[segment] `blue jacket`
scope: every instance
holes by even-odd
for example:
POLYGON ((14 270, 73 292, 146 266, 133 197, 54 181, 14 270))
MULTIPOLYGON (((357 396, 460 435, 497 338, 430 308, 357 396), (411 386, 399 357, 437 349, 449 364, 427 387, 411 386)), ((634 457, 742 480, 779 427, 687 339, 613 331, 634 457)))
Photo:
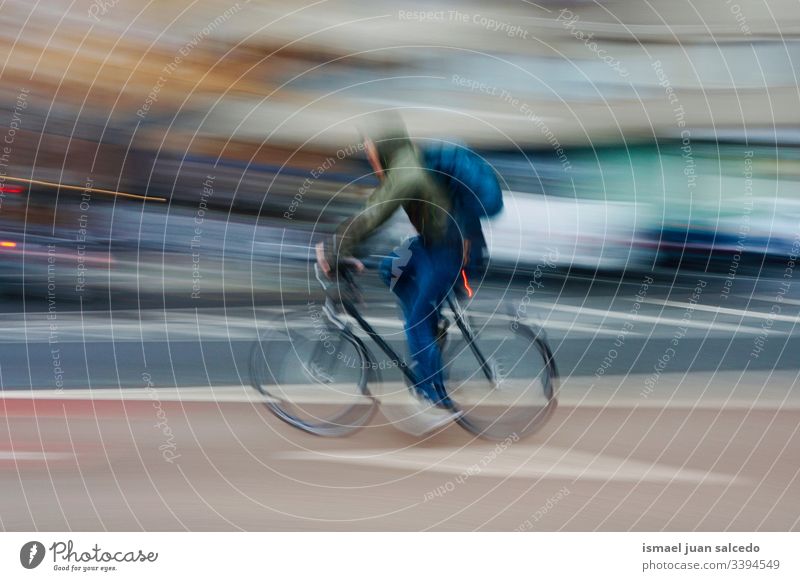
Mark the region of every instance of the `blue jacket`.
POLYGON ((491 167, 463 144, 443 142, 436 142, 423 148, 422 154, 424 165, 448 192, 461 236, 470 242, 470 254, 468 258, 468 266, 473 269, 481 266, 486 248, 486 242, 482 231, 481 218, 495 216, 502 208, 502 192, 496 175, 491 167))

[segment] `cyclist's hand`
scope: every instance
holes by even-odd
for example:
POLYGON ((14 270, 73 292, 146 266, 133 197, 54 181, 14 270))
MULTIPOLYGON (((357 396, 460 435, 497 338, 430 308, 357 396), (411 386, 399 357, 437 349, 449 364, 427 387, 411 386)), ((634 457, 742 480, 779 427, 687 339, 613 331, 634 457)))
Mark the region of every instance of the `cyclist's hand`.
POLYGON ((343 265, 354 270, 358 273, 361 273, 365 268, 363 263, 358 259, 354 257, 344 257, 339 261, 339 265, 343 265))
MULTIPOLYGON (((331 264, 326 256, 324 245, 321 241, 315 246, 317 263, 327 278, 331 278, 332 274, 331 264)), ((363 271, 365 267, 361 261, 354 257, 343 257, 338 261, 338 265, 344 265, 353 269, 359 273, 363 271)))
POLYGON ((315 246, 317 264, 327 278, 331 278, 331 269, 330 265, 325 256, 325 252, 324 245, 321 241, 315 246))

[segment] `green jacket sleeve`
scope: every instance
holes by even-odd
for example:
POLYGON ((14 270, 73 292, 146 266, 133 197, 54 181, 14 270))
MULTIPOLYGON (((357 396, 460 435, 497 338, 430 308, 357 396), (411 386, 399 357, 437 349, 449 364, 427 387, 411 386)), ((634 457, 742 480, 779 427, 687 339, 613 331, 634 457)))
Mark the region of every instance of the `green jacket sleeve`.
POLYGON ((332 265, 339 258, 351 256, 355 247, 391 217, 394 212, 406 202, 419 197, 419 190, 425 178, 424 172, 420 167, 413 165, 392 168, 388 173, 384 181, 369 197, 366 208, 354 217, 343 222, 338 228, 329 252, 328 260, 332 265))

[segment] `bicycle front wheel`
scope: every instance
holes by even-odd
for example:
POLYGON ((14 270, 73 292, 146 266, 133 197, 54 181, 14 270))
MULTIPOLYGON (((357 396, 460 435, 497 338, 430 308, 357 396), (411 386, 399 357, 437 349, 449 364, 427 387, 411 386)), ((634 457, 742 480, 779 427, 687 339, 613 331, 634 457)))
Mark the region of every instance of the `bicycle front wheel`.
POLYGON ((252 346, 250 358, 251 384, 266 398, 265 405, 282 420, 299 429, 318 436, 345 436, 364 426, 376 410, 377 403, 368 391, 368 381, 372 373, 369 356, 361 343, 350 333, 315 319, 314 324, 307 328, 286 325, 281 329, 269 331, 252 346))
POLYGON ((456 407, 463 414, 457 421, 462 427, 481 437, 494 440, 517 439, 533 434, 544 425, 556 408, 557 370, 552 353, 542 333, 538 330, 519 323, 499 322, 471 318, 459 321, 458 329, 451 329, 444 355, 447 390, 456 407))

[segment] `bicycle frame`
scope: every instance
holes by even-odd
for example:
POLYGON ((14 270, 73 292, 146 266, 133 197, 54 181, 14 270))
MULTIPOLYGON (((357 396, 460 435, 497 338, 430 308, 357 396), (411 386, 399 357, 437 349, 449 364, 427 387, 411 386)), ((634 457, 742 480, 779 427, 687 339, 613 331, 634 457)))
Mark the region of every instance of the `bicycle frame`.
POLYGON ((496 379, 493 371, 480 350, 476 342, 470 325, 462 310, 460 303, 455 293, 451 291, 448 295, 447 300, 449 306, 453 313, 457 323, 469 346, 478 361, 482 371, 493 387, 497 386, 496 379))
MULTIPOLYGON (((418 375, 398 354, 364 317, 359 309, 361 293, 350 272, 344 270, 340 271, 341 284, 347 286, 343 294, 333 292, 333 283, 321 274, 319 267, 314 265, 318 281, 325 293, 325 299, 322 310, 330 324, 338 329, 340 338, 354 346, 366 367, 376 369, 375 362, 363 339, 354 333, 352 318, 356 323, 400 369, 412 393, 418 384, 418 375)), ((545 362, 542 390, 547 402, 544 409, 531 416, 523 426, 512 431, 518 435, 528 435, 539 429, 557 407, 556 389, 558 374, 552 352, 545 339, 543 330, 526 325, 511 325, 513 333, 528 340, 545 362)), ((504 381, 504 372, 499 362, 492 356, 486 357, 476 343, 476 336, 469 317, 460 303, 456 293, 451 292, 444 298, 464 338, 490 384, 490 389, 500 389, 504 381)), ((267 401, 266 405, 281 419, 292 425, 315 435, 344 435, 365 424, 369 417, 357 409, 355 420, 351 420, 353 407, 343 413, 348 425, 343 425, 338 417, 332 422, 324 421, 320 424, 311 424, 295 417, 281 406, 281 402, 267 401)), ((503 425, 505 413, 498 418, 483 418, 471 408, 461 409, 456 401, 447 408, 454 413, 453 420, 472 434, 491 439, 502 439, 507 438, 511 428, 503 425)), ((380 401, 370 394, 367 385, 371 379, 365 375, 358 380, 361 392, 373 401, 368 413, 373 413, 380 401)), ((251 353, 251 373, 255 387, 264 395, 270 395, 261 386, 253 371, 253 357, 251 353)), ((312 363, 325 352, 316 347, 311 356, 312 363)), ((381 380, 376 370, 373 379, 381 380)), ((255 344, 254 349, 261 348, 260 344, 255 344)))
MULTIPOLYGON (((341 303, 345 310, 358 324, 361 328, 397 366, 412 386, 418 384, 419 380, 414 372, 408 365, 361 314, 352 301, 342 298, 341 303)), ((472 329, 455 294, 452 290, 447 296, 446 300, 455 318, 457 324, 486 377, 494 388, 496 386, 496 379, 493 371, 476 343, 472 329)), ((332 323, 343 330, 348 330, 348 325, 336 313, 334 302, 327 294, 330 284, 325 282, 321 276, 317 265, 315 265, 316 278, 326 292, 326 302, 323 311, 332 323)), ((354 290, 358 288, 349 271, 344 271, 342 279, 354 290)))

